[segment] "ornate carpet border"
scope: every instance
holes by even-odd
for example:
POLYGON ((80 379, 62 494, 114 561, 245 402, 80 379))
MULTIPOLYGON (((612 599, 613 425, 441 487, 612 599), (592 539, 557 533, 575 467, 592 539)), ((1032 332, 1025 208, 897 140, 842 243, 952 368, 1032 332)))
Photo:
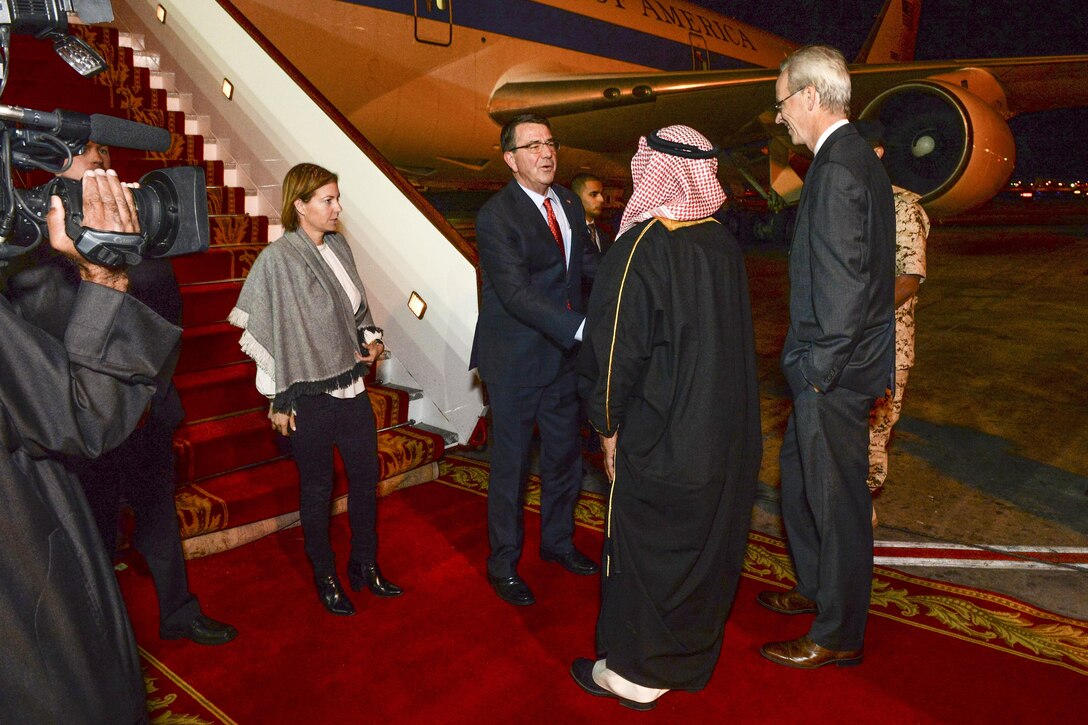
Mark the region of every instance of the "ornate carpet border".
MULTIPOLYGON (((489 470, 489 466, 487 462, 448 452, 440 462, 439 476, 435 480, 446 485, 486 496, 489 470)), ((603 495, 582 491, 575 507, 575 524, 603 533, 606 502, 603 495)), ((539 514, 540 510, 540 479, 533 474, 527 483, 525 495, 525 508, 539 514)))
POLYGON ((190 686, 187 682, 142 647, 138 647, 139 654, 143 661, 143 673, 147 695, 147 705, 149 721, 153 725, 183 723, 187 725, 237 725, 237 723, 190 686))
MULTIPOLYGON (((919 627, 1036 661, 1057 665, 1088 676, 1088 622, 1064 617, 996 593, 914 576, 890 568, 876 567, 874 571, 870 610, 872 614, 919 627)), ((771 584, 790 587, 796 580, 784 541, 756 532, 750 532, 744 567, 744 576, 771 584)), ((489 469, 487 462, 448 453, 441 462, 438 482, 485 496, 489 469)), ((575 524, 603 533, 606 501, 600 494, 581 492, 575 511, 575 524)), ((539 513, 540 482, 538 476, 531 476, 526 489, 525 509, 539 513)))

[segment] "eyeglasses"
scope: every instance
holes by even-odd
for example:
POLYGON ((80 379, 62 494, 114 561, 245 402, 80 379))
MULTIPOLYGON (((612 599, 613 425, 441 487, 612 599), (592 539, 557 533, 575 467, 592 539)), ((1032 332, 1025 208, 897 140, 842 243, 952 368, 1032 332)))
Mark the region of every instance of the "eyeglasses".
POLYGON ((516 146, 509 149, 510 152, 524 149, 535 155, 540 154, 545 146, 554 151, 558 151, 561 145, 559 141, 555 139, 551 139, 544 141, 533 141, 527 144, 520 146, 516 146))
POLYGON ((809 86, 804 86, 791 93, 780 101, 776 101, 773 105, 774 110, 778 113, 780 113, 785 103, 792 97, 803 90, 809 86))

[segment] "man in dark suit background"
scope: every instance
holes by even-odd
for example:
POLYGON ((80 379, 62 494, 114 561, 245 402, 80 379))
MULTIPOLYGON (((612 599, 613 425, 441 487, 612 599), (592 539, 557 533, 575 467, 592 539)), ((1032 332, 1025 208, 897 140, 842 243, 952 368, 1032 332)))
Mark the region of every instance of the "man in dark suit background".
MULTIPOLYGON (((589 300, 599 263, 613 242, 597 223, 602 214, 604 206, 603 183, 598 177, 588 173, 580 173, 571 179, 570 188, 577 195, 583 206, 589 241, 585 246, 582 261, 582 293, 583 309, 588 309, 589 300)), ((585 449, 590 453, 597 453, 601 451, 600 438, 587 423, 588 434, 585 438, 585 449)), ((581 400, 579 418, 585 424, 588 416, 585 401, 581 400)))
POLYGON ((487 564, 489 581, 501 599, 521 607, 536 602, 532 591, 516 572, 524 538, 522 500, 529 469, 531 441, 534 423, 541 434, 541 557, 579 575, 594 575, 600 567, 573 547, 573 509, 581 483, 577 381, 573 366, 573 351, 585 325, 581 290, 583 249, 589 241, 582 205, 571 191, 554 184, 559 146, 545 117, 525 113, 504 125, 500 138, 504 158, 515 178, 481 207, 476 224, 482 281, 481 302, 470 363, 487 385, 492 419, 491 469, 488 492, 488 526, 491 551, 487 564))
POLYGON ((610 246, 612 241, 604 231, 596 224, 602 214, 604 205, 603 184, 599 178, 589 173, 581 173, 572 178, 570 188, 577 195, 583 206, 589 241, 585 246, 582 268, 582 289, 584 302, 588 308, 588 301, 599 262, 610 246))
POLYGON ((841 52, 826 46, 804 46, 784 61, 776 85, 776 121, 785 125, 794 144, 807 146, 815 155, 803 187, 789 259, 790 321, 782 355, 782 367, 794 400, 780 455, 783 520, 799 584, 792 591, 761 592, 759 602, 767 608, 785 614, 817 613, 807 634, 797 639, 764 644, 761 654, 778 664, 809 669, 834 662, 840 665, 860 663, 871 587, 872 567, 871 503, 866 482, 868 470, 868 416, 872 403, 892 385, 894 373, 894 332, 895 222, 891 183, 871 147, 848 122, 851 80, 841 52))

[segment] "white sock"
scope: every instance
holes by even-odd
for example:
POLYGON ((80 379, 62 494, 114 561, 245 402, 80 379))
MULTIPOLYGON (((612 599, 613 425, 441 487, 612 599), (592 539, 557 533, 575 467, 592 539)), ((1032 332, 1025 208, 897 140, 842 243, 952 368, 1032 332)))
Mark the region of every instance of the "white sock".
POLYGON ((640 703, 647 703, 655 701, 670 690, 644 687, 628 680, 617 673, 607 668, 606 659, 600 659, 595 662, 592 672, 594 682, 603 688, 623 698, 640 703))

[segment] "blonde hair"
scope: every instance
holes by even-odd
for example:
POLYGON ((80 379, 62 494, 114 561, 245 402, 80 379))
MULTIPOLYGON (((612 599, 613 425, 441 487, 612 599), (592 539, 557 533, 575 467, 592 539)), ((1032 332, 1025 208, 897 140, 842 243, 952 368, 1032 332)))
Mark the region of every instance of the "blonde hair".
POLYGON ((285 231, 296 231, 299 226, 299 217, 293 203, 297 200, 308 202, 316 191, 327 184, 338 182, 338 175, 313 163, 300 163, 290 169, 285 176, 282 187, 281 223, 285 231))

